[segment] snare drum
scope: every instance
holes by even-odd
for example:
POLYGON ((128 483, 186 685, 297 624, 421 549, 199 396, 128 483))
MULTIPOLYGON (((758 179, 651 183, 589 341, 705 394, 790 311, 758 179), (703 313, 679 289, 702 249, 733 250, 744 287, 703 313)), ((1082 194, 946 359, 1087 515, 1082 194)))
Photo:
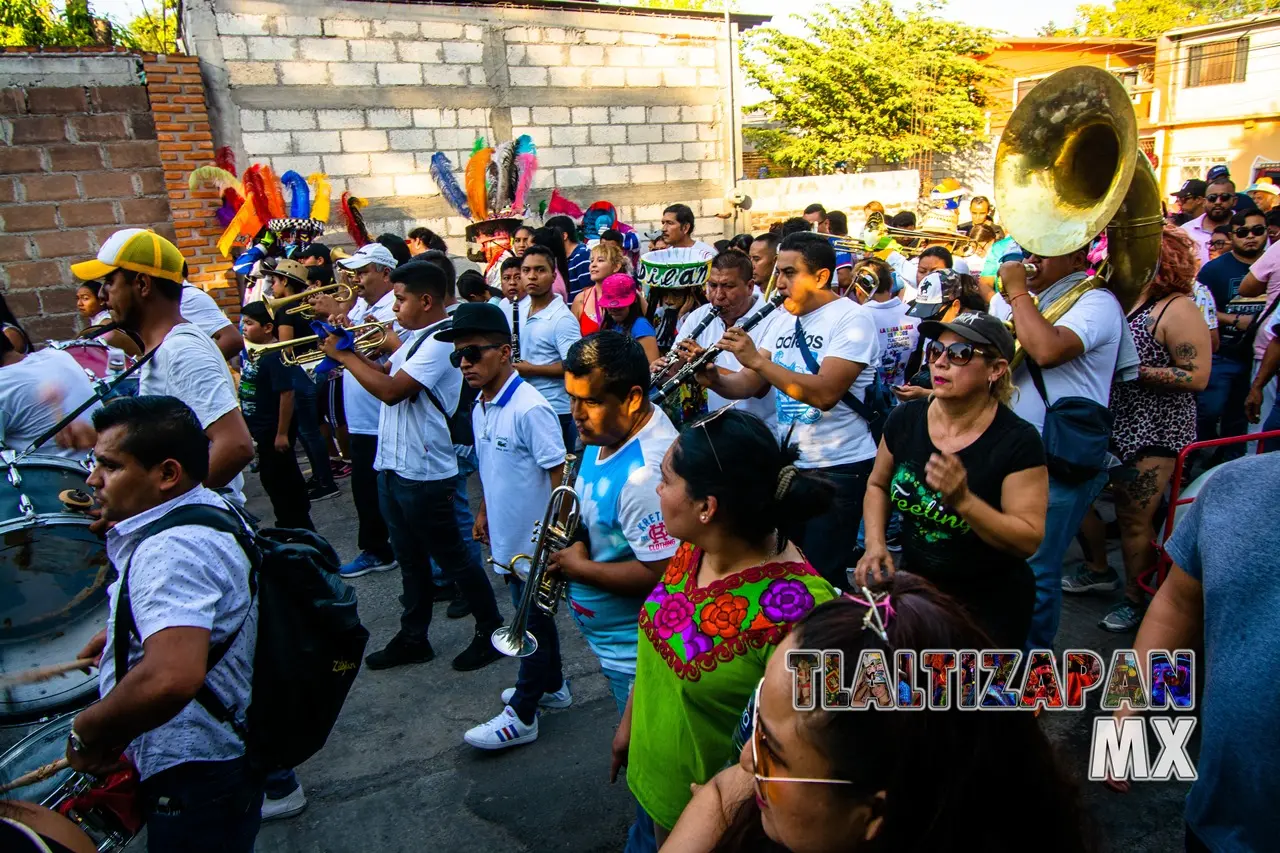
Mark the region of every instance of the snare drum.
MULTIPOLYGON (((66 767, 46 780, 19 788, 5 795, 14 799, 35 803, 63 814, 87 834, 102 853, 121 850, 134 835, 114 812, 100 804, 81 809, 70 802, 84 793, 94 784, 93 778, 66 767)), ((0 757, 0 785, 7 784, 22 776, 64 757, 74 714, 67 714, 50 722, 19 742, 0 757)))
MULTIPOLYGON (((47 346, 69 353, 97 386, 99 382, 105 382, 111 379, 112 370, 110 360, 113 352, 117 359, 116 370, 123 371, 133 364, 134 359, 122 351, 109 346, 97 339, 75 339, 68 341, 49 341, 47 346)), ((111 397, 137 395, 137 377, 128 379, 115 389, 111 397)))
MULTIPOLYGON (((74 660, 79 651, 106 625, 109 566, 102 538, 89 530, 93 500, 86 483, 87 465, 62 458, 32 455, 15 464, 12 451, 0 452, 0 673, 11 674, 42 666, 74 660)), ((82 706, 96 698, 97 676, 77 671, 42 682, 0 688, 0 720, 36 719, 57 710, 82 706)))

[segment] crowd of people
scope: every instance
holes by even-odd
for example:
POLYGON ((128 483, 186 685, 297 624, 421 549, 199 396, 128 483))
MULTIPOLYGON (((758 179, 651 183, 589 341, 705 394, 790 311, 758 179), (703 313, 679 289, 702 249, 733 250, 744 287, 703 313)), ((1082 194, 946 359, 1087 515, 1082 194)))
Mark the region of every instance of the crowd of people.
MULTIPOLYGON (((1179 191, 1180 223, 1163 228, 1158 272, 1128 311, 1106 287, 1081 288, 1099 263, 1095 244, 1053 258, 1023 252, 987 198, 975 197, 951 245, 916 230, 916 215, 867 204, 866 252, 851 249, 849 216, 815 205, 764 233, 704 243, 688 206, 671 204, 647 249, 684 249, 706 264, 705 287, 642 288, 638 259, 617 230, 588 236, 571 216, 524 223, 485 270, 457 255, 430 229, 383 235, 349 252, 286 233, 266 235, 236 262, 246 284, 237 327, 187 277, 181 251, 157 234, 135 228, 115 233, 94 259, 74 266, 85 324, 115 324, 105 342, 142 363, 136 395, 94 404, 41 451, 86 459, 112 564, 126 567, 135 628, 125 657, 113 657, 121 583, 111 585, 112 618, 79 657, 102 657, 101 700, 76 715, 66 757, 77 771, 103 772, 125 748, 139 775, 150 850, 250 851, 261 820, 297 815, 307 799, 293 770, 257 773, 239 733, 249 706, 257 603, 237 536, 189 525, 151 533, 152 523, 189 503, 245 508, 244 473, 256 470, 278 527, 315 531, 310 504, 348 493, 358 522, 357 549, 338 570, 344 581, 398 569, 403 582, 398 632, 363 662, 374 671, 432 661, 433 604, 448 601, 447 617, 474 619, 473 638, 451 660, 464 673, 501 661, 502 596, 528 615, 518 673, 495 716, 458 734, 471 747, 496 751, 536 742, 541 711, 572 706, 555 616, 535 603, 547 577, 566 588, 567 609, 604 674, 620 718, 612 753, 638 803, 626 850, 713 851, 996 848, 1026 836, 1053 850, 1095 849, 1074 788, 1031 714, 797 712, 784 652, 788 648, 840 649, 852 661, 865 649, 1054 648, 1065 593, 1124 592, 1101 627, 1138 634, 1139 647, 1189 646, 1202 628, 1212 676, 1244 641, 1275 647, 1268 623, 1242 634, 1222 621, 1242 618, 1240 596, 1275 596, 1275 584, 1207 545, 1237 515, 1209 498, 1239 478, 1230 500, 1280 491, 1280 456, 1229 463, 1245 446, 1223 446, 1204 466, 1223 465, 1168 549, 1176 564, 1151 605, 1141 582, 1154 568, 1153 525, 1180 451, 1195 440, 1245 434, 1252 424, 1280 427, 1275 401, 1280 248, 1268 231, 1274 189, 1250 188, 1259 205, 1246 208, 1224 172, 1179 191), (559 486, 571 487, 581 523, 571 542, 538 554, 529 539, 559 486), (1094 507, 1105 490, 1117 516, 1124 577, 1107 563, 1107 527, 1094 507), (1105 427, 1100 447, 1064 432, 1064 406, 1105 427), (1064 576, 1065 553, 1079 534, 1087 563, 1064 576), (220 721, 196 697, 208 689, 235 713, 220 721), (974 823, 974 811, 1000 796, 1001 819, 974 823), (654 393, 683 368, 689 378, 675 393, 654 393), (1247 576, 1235 587, 1211 568, 1247 576)), ((1188 849, 1262 849, 1264 784, 1251 787, 1226 756, 1276 739, 1217 695, 1202 710, 1201 775, 1188 806, 1188 849)), ((21 450, 95 390, 69 355, 37 348, 1 303, 0 440, 21 450)), ((29 810, 22 819, 50 849, 80 849, 51 815, 29 810)))

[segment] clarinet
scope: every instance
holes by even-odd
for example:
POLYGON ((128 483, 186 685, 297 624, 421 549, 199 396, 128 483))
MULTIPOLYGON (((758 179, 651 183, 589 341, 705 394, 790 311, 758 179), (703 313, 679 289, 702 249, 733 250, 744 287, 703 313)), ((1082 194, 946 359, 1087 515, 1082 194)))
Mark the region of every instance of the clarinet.
MULTIPOLYGON (((708 364, 713 363, 722 351, 718 346, 714 345, 705 350, 698 356, 685 364, 651 396, 652 403, 660 403, 672 394, 685 382, 692 378, 708 364)), ((785 294, 777 293, 755 314, 739 327, 747 333, 766 318, 781 305, 786 298, 785 294)))
POLYGON ((521 362, 519 330, 518 301, 512 301, 512 323, 511 346, 512 351, 511 360, 513 364, 521 362))
MULTIPOLYGON (((652 370, 652 375, 655 379, 661 376, 677 362, 679 357, 677 346, 678 342, 673 344, 668 353, 655 363, 652 370)), ((696 340, 721 313, 721 308, 713 306, 687 337, 688 340, 696 340)))

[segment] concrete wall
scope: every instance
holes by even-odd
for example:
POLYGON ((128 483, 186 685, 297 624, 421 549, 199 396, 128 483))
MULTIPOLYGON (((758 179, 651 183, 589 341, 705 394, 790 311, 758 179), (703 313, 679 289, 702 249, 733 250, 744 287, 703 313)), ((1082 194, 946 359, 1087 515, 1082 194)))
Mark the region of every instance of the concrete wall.
POLYGON ((656 224, 666 203, 685 202, 699 215, 698 234, 719 237, 730 170, 726 33, 723 21, 559 9, 356 2, 278 3, 255 0, 188 0, 183 7, 188 51, 200 56, 217 143, 230 145, 249 162, 269 162, 275 171, 327 172, 337 196, 346 189, 369 200, 365 216, 371 230, 403 231, 420 224, 445 233, 459 250, 466 221, 450 213, 427 173, 431 154, 441 149, 460 171, 477 136, 500 141, 528 132, 538 145, 541 170, 535 186, 533 207, 554 188, 584 207, 599 198, 614 202, 623 220, 639 228, 656 224))

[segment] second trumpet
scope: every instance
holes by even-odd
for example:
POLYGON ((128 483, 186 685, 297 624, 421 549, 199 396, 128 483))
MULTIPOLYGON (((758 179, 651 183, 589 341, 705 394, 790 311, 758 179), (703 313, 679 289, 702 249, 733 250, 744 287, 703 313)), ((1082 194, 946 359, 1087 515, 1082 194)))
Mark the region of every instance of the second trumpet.
MULTIPOLYGON (((324 352, 314 346, 320 341, 319 335, 311 335, 256 347, 250 351, 250 357, 256 359, 264 353, 279 352, 282 360, 287 365, 307 365, 320 362, 325 358, 324 352), (296 351, 299 347, 307 348, 300 352, 296 351)), ((354 336, 353 349, 359 353, 367 355, 381 348, 388 334, 386 327, 378 323, 366 323, 346 329, 354 336)))

